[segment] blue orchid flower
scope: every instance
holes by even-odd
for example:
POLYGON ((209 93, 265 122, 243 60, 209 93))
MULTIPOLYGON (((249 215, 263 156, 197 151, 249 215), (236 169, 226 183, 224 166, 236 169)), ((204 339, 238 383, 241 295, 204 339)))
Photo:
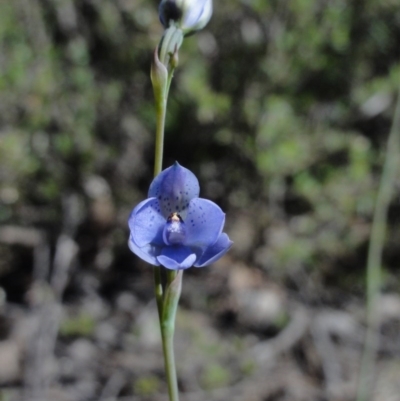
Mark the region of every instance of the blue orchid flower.
POLYGON ((212 15, 213 8, 212 5, 212 0, 162 0, 159 6, 159 16, 161 22, 166 29, 169 27, 171 22, 173 22, 187 35, 203 28, 209 21, 212 15))
POLYGON ((207 266, 221 257, 228 251, 232 244, 227 234, 222 232, 225 220, 225 215, 219 207, 211 201, 199 197, 199 183, 194 173, 176 163, 162 172, 152 181, 148 194, 148 198, 135 207, 129 218, 130 237, 129 246, 132 252, 150 264, 158 266, 162 265, 169 269, 175 270, 186 269, 192 266, 199 267, 207 266))

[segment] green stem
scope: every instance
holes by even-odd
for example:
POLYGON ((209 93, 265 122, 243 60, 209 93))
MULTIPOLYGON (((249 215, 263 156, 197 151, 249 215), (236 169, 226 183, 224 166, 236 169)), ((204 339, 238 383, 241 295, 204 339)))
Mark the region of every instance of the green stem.
POLYGON ((163 304, 163 290, 161 272, 161 268, 158 266, 154 266, 153 270, 154 272, 154 276, 155 294, 160 325, 162 324, 163 304))
MULTIPOLYGON (((166 111, 166 106, 167 100, 165 90, 157 95, 155 99, 156 105, 156 127, 155 150, 154 173, 154 178, 162 171, 163 155, 164 131, 166 111)), ((163 289, 161 272, 161 268, 155 265, 154 269, 154 273, 155 295, 156 299, 159 318, 160 325, 162 324, 163 306, 163 289)))
MULTIPOLYGON (((154 176, 156 176, 162 171, 165 123, 168 95, 172 80, 174 69, 177 63, 177 51, 182 44, 183 36, 182 31, 172 26, 165 32, 160 44, 159 60, 157 50, 155 56, 154 63, 152 67, 152 79, 155 96, 156 114, 155 162, 154 163, 154 176)), ((179 396, 173 345, 173 341, 176 313, 181 290, 182 272, 167 271, 165 289, 163 286, 161 267, 154 266, 154 273, 155 293, 160 324, 166 376, 170 401, 179 401, 179 396)))
POLYGON ((399 169, 400 139, 400 88, 399 88, 395 112, 391 129, 388 140, 386 155, 374 212, 367 263, 367 328, 364 349, 361 364, 360 374, 357 392, 357 401, 366 401, 371 396, 371 386, 373 375, 373 370, 375 355, 379 339, 378 336, 378 328, 377 303, 379 299, 381 283, 381 275, 382 255, 385 239, 387 220, 387 214, 390 202, 393 194, 393 190, 396 180, 396 176, 399 169))
POLYGON ((164 95, 158 99, 156 99, 156 127, 155 150, 154 175, 155 177, 162 171, 163 155, 164 134, 166 113, 167 99, 166 92, 164 95))
MULTIPOLYGON (((156 107, 156 127, 155 150, 154 173, 155 178, 162 170, 164 141, 165 121, 167 105, 168 92, 172 78, 172 73, 168 73, 167 83, 164 89, 156 95, 155 101, 156 107)), ((156 266, 154 268, 154 273, 155 293, 160 323, 162 323, 163 305, 163 290, 161 272, 161 268, 156 266)))
POLYGON ((162 329, 162 339, 164 358, 165 370, 168 387, 169 401, 179 401, 179 393, 177 379, 175 364, 174 352, 173 345, 173 337, 174 333, 169 333, 169 330, 162 329))
POLYGON ((179 401, 179 395, 177 378, 175 364, 173 343, 175 324, 176 313, 181 292, 183 271, 176 272, 174 271, 167 271, 167 282, 161 328, 166 377, 168 385, 169 399, 171 401, 179 401))
POLYGON ((156 104, 156 130, 155 155, 154 176, 158 175, 162 169, 165 122, 169 90, 173 77, 174 67, 171 62, 171 56, 180 48, 183 39, 183 35, 181 30, 172 26, 166 30, 160 44, 160 53, 159 60, 165 67, 168 71, 167 81, 165 86, 161 92, 157 95, 155 100, 156 104))

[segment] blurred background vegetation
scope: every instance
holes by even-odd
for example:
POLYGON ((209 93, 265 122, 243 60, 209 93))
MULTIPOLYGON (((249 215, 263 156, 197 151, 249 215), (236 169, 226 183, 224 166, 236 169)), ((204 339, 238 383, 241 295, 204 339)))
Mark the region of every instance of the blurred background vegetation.
MULTIPOLYGON (((199 176, 202 196, 216 201, 227 213, 227 231, 236 244, 227 258, 257 271, 298 295, 307 304, 341 305, 350 297, 363 297, 366 254, 375 199, 400 76, 400 8, 398 0, 289 0, 214 0, 214 18, 204 30, 184 41, 171 92, 167 121, 164 167, 176 160, 199 176)), ((77 245, 77 256, 61 297, 67 303, 94 291, 110 304, 123 289, 133 292, 141 300, 151 300, 151 273, 127 248, 127 217, 134 206, 145 197, 152 175, 155 121, 149 71, 152 52, 162 35, 156 0, 2 0, 0 8, 0 283, 9 302, 31 308, 29 294, 38 276, 46 282, 55 268, 51 261, 41 274, 37 272, 38 257, 28 238, 32 231, 41 235, 52 260, 61 234, 68 235, 77 245)), ((400 231, 400 180, 389 213, 389 228, 384 255, 384 291, 399 291, 400 231)), ((87 311, 77 311, 76 320, 64 320, 60 328, 62 335, 89 335, 97 323, 87 311)), ((225 385, 230 379, 220 365, 212 366, 201 378, 210 387, 220 375, 225 385)), ((136 390, 146 394, 159 384, 154 376, 138 378, 136 390)), ((212 268, 187 274, 205 280, 212 268)), ((199 299, 185 304, 189 309, 204 304, 199 299)), ((1 335, 7 338, 10 328, 1 335)))
MULTIPOLYGON (((399 59, 400 17, 398 1, 287 1, 255 1, 230 2, 221 0, 216 3, 214 17, 206 30, 185 41, 169 104, 166 141, 165 167, 176 159, 198 174, 202 187, 202 196, 217 200, 227 212, 231 235, 240 239, 232 252, 274 274, 287 276, 299 269, 362 289, 365 254, 376 190, 392 115, 396 86, 400 78, 399 59), (243 223, 252 236, 242 238, 239 228, 243 223)), ((92 217, 123 231, 115 234, 115 245, 124 246, 125 220, 130 209, 143 197, 151 179, 154 123, 153 99, 148 74, 151 53, 162 33, 156 10, 157 2, 132 0, 118 1, 27 1, 3 2, 0 19, 1 63, 0 87, 1 127, 0 171, 1 223, 44 228, 51 233, 60 233, 63 217, 63 201, 73 194, 79 202, 80 218, 92 217), (96 209, 96 198, 108 210, 96 209)), ((385 260, 388 276, 393 273, 400 256, 396 250, 400 233, 397 228, 400 202, 396 196, 391 209, 391 227, 385 260)), ((3 256, 2 275, 11 268, 3 256)), ((391 286, 399 285, 398 281, 389 280, 391 286)), ((127 261, 134 268, 135 258, 127 261)))

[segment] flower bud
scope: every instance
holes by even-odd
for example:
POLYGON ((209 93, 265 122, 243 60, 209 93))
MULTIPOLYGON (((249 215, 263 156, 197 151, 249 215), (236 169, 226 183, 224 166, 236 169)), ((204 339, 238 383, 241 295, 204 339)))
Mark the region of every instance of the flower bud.
POLYGON ((212 13, 212 0, 162 0, 159 6, 159 18, 166 30, 172 22, 183 31, 185 35, 192 33, 201 29, 207 24, 211 17, 212 13))
POLYGON ((178 67, 179 61, 179 57, 178 48, 176 45, 173 54, 171 56, 170 60, 170 64, 173 69, 176 69, 178 67))
POLYGON ((156 48, 153 57, 153 61, 151 66, 151 70, 150 74, 153 87, 154 94, 156 101, 160 101, 164 98, 167 85, 168 75, 167 68, 163 65, 159 59, 158 54, 158 48, 156 48))

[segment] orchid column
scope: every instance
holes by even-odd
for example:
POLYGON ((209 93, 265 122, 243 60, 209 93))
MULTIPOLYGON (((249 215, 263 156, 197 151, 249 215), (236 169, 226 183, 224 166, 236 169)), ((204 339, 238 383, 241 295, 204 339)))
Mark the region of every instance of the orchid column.
POLYGON ((206 266, 217 260, 227 252, 232 244, 228 236, 222 232, 225 221, 225 215, 217 205, 210 201, 199 197, 199 183, 194 174, 177 163, 162 171, 164 128, 168 94, 174 70, 178 63, 178 52, 184 37, 204 27, 211 17, 212 11, 212 0, 163 0, 159 7, 159 15, 165 31, 155 52, 151 72, 151 77, 155 98, 157 122, 156 129, 154 179, 149 188, 148 198, 135 207, 129 218, 130 237, 129 244, 131 251, 144 260, 154 266, 155 290, 160 324, 169 397, 170 401, 178 401, 179 397, 173 347, 173 340, 176 312, 181 290, 183 270, 193 266, 200 267, 206 266))

